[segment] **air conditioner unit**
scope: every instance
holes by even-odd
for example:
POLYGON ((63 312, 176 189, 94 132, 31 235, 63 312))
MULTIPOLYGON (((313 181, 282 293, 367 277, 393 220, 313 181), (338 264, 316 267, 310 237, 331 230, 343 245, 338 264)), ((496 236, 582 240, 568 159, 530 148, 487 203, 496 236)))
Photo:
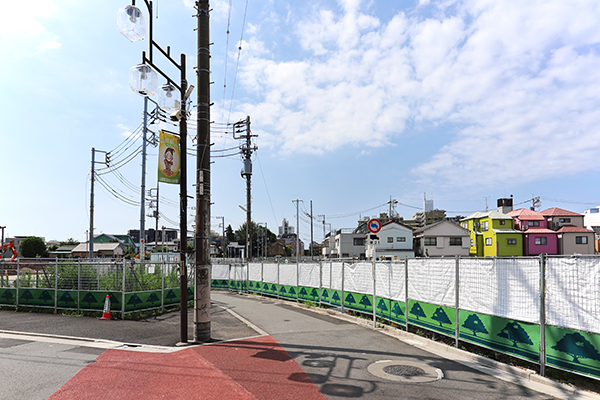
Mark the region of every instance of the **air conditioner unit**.
POLYGON ((522 230, 523 231, 527 231, 529 227, 528 225, 523 225, 521 226, 522 230))

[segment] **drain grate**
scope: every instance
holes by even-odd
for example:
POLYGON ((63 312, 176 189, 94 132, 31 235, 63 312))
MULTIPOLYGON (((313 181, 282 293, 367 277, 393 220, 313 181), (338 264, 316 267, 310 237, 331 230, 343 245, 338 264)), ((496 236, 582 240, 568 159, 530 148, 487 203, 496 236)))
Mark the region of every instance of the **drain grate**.
POLYGON ((383 368, 383 370, 386 373, 392 375, 406 377, 413 377, 426 375, 426 372, 422 369, 414 366, 406 365, 389 365, 383 368))

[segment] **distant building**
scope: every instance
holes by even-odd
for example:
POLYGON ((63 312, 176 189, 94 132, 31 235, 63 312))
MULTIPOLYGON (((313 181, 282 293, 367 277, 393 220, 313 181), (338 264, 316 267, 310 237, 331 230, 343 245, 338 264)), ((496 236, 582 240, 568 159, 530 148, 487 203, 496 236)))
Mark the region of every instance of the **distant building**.
POLYGON ((584 216, 584 228, 595 231, 597 237, 600 235, 600 206, 585 210, 583 214, 584 216))
MULTIPOLYGON (((112 243, 94 243, 93 250, 93 258, 115 258, 124 254, 124 250, 119 243, 114 242, 112 243)), ((73 258, 89 258, 89 247, 87 242, 78 245, 72 250, 72 254, 73 258)))
POLYGON ((288 221, 284 218, 282 222, 282 226, 279 226, 279 233, 278 237, 281 238, 285 236, 286 235, 293 235, 295 231, 294 232, 294 227, 290 226, 288 221))
MULTIPOLYGON (((156 230, 151 228, 144 230, 146 243, 153 242, 163 242, 162 234, 162 230, 154 231, 156 230)), ((178 237, 178 231, 173 229, 164 229, 165 235, 164 242, 175 242, 178 237)), ((140 240, 140 229, 131 229, 133 230, 128 230, 127 235, 130 236, 135 244, 139 244, 140 240)))
POLYGON ((415 213, 412 217, 416 224, 420 228, 432 224, 446 220, 446 211, 444 210, 434 209, 434 210, 422 212, 415 213))

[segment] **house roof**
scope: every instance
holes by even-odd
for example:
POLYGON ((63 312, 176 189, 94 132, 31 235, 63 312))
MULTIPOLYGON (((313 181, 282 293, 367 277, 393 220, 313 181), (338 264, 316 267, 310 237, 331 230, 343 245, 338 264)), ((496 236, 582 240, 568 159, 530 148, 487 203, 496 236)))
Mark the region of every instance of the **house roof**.
POLYGON ((594 233, 594 231, 593 230, 589 230, 581 227, 573 226, 563 226, 556 232, 561 233, 594 233))
POLYGON ((442 224, 449 224, 464 231, 468 233, 468 230, 457 224, 453 223, 449 221, 438 221, 440 222, 433 223, 420 228, 415 230, 414 233, 419 233, 424 232, 442 224))
POLYGON ((476 212, 462 219, 461 221, 464 221, 472 219, 480 219, 490 217, 488 218, 495 219, 511 219, 513 218, 509 215, 496 211, 489 211, 485 212, 476 212))
POLYGON ((523 232, 519 230, 513 229, 491 229, 493 232, 501 234, 511 234, 515 233, 522 234, 523 232))
MULTIPOLYGON (((94 252, 99 251, 113 251, 117 249, 117 247, 119 247, 122 245, 119 243, 95 243, 94 241, 93 248, 94 252)), ((82 243, 78 245, 71 251, 76 252, 85 252, 89 251, 88 243, 86 242, 87 243, 82 243)))
POLYGON ((547 233, 556 234, 556 231, 550 230, 550 229, 535 227, 529 227, 527 230, 523 231, 523 233, 528 234, 543 234, 547 233))
POLYGON ((403 227, 411 231, 414 229, 409 226, 394 220, 389 220, 382 224, 382 228, 393 224, 403 227))
POLYGON ((555 207, 544 210, 540 213, 544 216, 582 216, 582 214, 577 213, 559 208, 555 207))
POLYGON ((520 208, 520 209, 515 210, 508 213, 506 214, 512 217, 516 217, 520 219, 521 220, 543 220, 545 219, 542 213, 532 210, 524 208, 520 208))

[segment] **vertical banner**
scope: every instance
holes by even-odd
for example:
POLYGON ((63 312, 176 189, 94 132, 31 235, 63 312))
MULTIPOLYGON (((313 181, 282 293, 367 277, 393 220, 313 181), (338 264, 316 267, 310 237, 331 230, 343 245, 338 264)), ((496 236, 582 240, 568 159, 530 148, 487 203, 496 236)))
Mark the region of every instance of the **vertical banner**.
POLYGON ((160 139, 158 165, 158 181, 161 182, 173 184, 179 184, 180 180, 180 156, 179 137, 160 130, 159 129, 160 139))

